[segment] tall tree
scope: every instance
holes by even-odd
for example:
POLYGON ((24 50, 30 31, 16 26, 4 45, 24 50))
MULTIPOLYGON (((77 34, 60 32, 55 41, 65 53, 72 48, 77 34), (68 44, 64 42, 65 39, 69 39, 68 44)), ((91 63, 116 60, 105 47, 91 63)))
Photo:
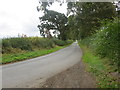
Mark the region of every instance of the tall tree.
POLYGON ((48 10, 47 13, 43 14, 45 15, 39 18, 40 20, 40 25, 38 25, 39 30, 40 28, 41 35, 45 36, 46 33, 44 32, 49 32, 47 33, 49 37, 50 36, 50 32, 49 34, 50 30, 55 30, 56 32, 59 31, 60 33, 59 38, 65 40, 66 39, 65 34, 66 29, 67 25, 67 17, 63 14, 56 12, 57 11, 48 10))
POLYGON ((106 2, 82 2, 84 3, 76 2, 69 2, 68 5, 68 14, 73 13, 75 22, 77 27, 76 26, 75 32, 78 32, 79 30, 79 37, 77 38, 84 38, 88 36, 89 36, 95 32, 95 30, 99 28, 101 24, 100 23, 101 20, 108 19, 112 19, 116 16, 116 12, 115 7, 113 4, 114 3, 106 2))

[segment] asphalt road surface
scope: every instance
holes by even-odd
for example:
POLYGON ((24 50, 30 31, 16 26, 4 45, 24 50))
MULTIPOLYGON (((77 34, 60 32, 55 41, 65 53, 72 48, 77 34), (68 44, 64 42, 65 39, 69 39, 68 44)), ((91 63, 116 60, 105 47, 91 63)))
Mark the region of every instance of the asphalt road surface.
POLYGON ((71 67, 77 63, 81 60, 82 52, 76 41, 75 43, 74 43, 68 47, 65 48, 50 54, 35 58, 11 64, 3 65, 2 68, 2 87, 5 88, 27 88, 36 87, 38 86, 46 80, 51 77, 71 67))

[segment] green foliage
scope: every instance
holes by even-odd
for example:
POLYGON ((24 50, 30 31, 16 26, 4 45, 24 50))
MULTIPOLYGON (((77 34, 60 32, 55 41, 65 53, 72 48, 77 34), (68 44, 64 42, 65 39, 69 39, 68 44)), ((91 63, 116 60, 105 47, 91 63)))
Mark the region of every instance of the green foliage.
POLYGON ((64 41, 57 39, 53 39, 53 41, 56 45, 61 46, 68 45, 66 44, 70 44, 74 41, 71 40, 70 42, 70 40, 64 41))
POLYGON ((4 64, 14 62, 23 60, 27 59, 32 58, 43 55, 53 52, 65 47, 73 42, 74 41, 64 41, 57 39, 39 38, 41 37, 27 37, 25 38, 9 38, 3 39, 2 46, 3 44, 2 50, 3 56, 2 54, 3 58, 2 56, 2 62, 0 62, 0 63, 4 64))
POLYGON ((57 45, 58 46, 62 46, 67 45, 73 42, 68 41, 64 41, 57 39, 50 39, 46 38, 34 37, 27 37, 29 38, 25 37, 27 38, 11 38, 3 39, 2 42, 2 53, 17 53, 26 51, 30 51, 38 49, 48 49, 53 48, 57 45))
POLYGON ((49 10, 46 8, 50 6, 51 5, 52 5, 53 2, 43 2, 40 0, 39 0, 39 4, 41 5, 37 6, 37 11, 40 12, 38 11, 43 11, 45 13, 49 10))
POLYGON ((78 39, 82 39, 92 35, 94 32, 95 34, 96 29, 100 29, 99 28, 101 25, 100 21, 106 19, 114 19, 112 18, 117 17, 117 13, 115 9, 116 7, 112 4, 114 3, 108 2, 80 2, 82 3, 78 2, 69 2, 68 5, 68 14, 72 12, 73 12, 73 13, 72 17, 70 15, 69 18, 70 16, 69 22, 68 20, 68 24, 72 24, 68 26, 72 26, 70 28, 70 33, 71 31, 73 35, 74 33, 74 37, 78 39), (72 19, 70 18, 72 18, 74 18, 72 19))
POLYGON ((79 28, 79 24, 78 26, 77 21, 74 15, 72 15, 68 17, 68 25, 69 29, 68 27, 69 31, 67 37, 68 35, 68 39, 78 40, 80 38, 78 38, 80 34, 80 32, 78 28, 79 28))
POLYGON ((5 47, 11 47, 11 43, 10 43, 9 39, 3 39, 2 42, 2 46, 5 47))
MULTIPOLYGON (((41 17, 39 17, 40 21, 40 25, 39 23, 38 27, 40 31, 41 36, 49 38, 52 38, 52 36, 50 32, 50 30, 54 30, 54 34, 53 32, 54 35, 58 35, 58 38, 62 40, 66 40, 68 39, 67 37, 68 33, 68 29, 67 22, 68 21, 66 16, 64 14, 51 10, 48 9, 49 6, 52 5, 53 2, 45 2, 39 1, 39 6, 37 6, 37 10, 39 11, 43 11, 44 13, 45 14, 41 17)), ((58 1, 56 1, 60 3, 60 6, 63 4, 61 3, 58 1)))
MULTIPOLYGON (((10 41, 11 46, 14 48, 18 48, 22 50, 26 50, 31 51, 32 49, 30 41, 25 38, 11 38, 10 41)), ((4 47, 4 46, 3 45, 3 47, 4 47)))
POLYGON ((100 30, 96 31, 98 32, 92 36, 87 38, 82 41, 82 43, 83 43, 89 47, 93 49, 94 52, 98 55, 103 58, 109 58, 109 59, 111 62, 111 64, 119 66, 120 64, 120 50, 119 45, 120 47, 120 41, 119 43, 120 39, 119 35, 120 33, 120 20, 118 19, 113 20, 115 21, 108 21, 110 20, 106 21, 107 20, 103 21, 102 20, 102 24, 103 24, 100 30))
POLYGON ((15 48, 14 51, 15 49, 26 50, 31 51, 32 49, 31 44, 29 40, 26 39, 28 38, 6 38, 8 39, 3 39, 2 42, 2 53, 7 53, 12 52, 13 48, 15 48))
POLYGON ((95 54, 91 51, 92 50, 83 45, 79 43, 84 53, 82 59, 86 64, 87 66, 87 70, 90 72, 96 77, 97 85, 98 88, 118 88, 120 83, 118 83, 117 79, 118 81, 117 77, 111 75, 113 72, 116 73, 114 72, 116 68, 110 65, 109 66, 108 60, 104 59, 102 59, 98 56, 94 55, 95 54))
POLYGON ((49 49, 45 49, 33 51, 31 51, 27 52, 29 51, 20 53, 12 54, 3 54, 2 61, 0 63, 4 64, 9 63, 20 61, 27 59, 33 58, 39 56, 40 56, 51 53, 60 49, 64 48, 65 46, 60 47, 62 46, 57 46, 57 47, 49 49))
POLYGON ((54 41, 53 43, 52 39, 45 38, 33 37, 32 38, 28 38, 30 41, 32 46, 40 49, 47 48, 53 48, 54 46, 54 41))
POLYGON ((101 55, 102 57, 106 57, 110 58, 114 65, 114 63, 116 63, 120 65, 120 59, 119 61, 120 57, 119 53, 120 55, 120 50, 119 45, 120 47, 120 41, 119 43, 120 39, 119 35, 120 33, 120 21, 117 19, 113 21, 107 21, 107 22, 105 21, 103 22, 104 24, 102 28, 97 32, 95 36, 96 36, 96 37, 93 42, 94 43, 95 43, 97 47, 96 48, 95 50, 97 54, 101 55))
POLYGON ((49 10, 44 14, 45 15, 39 18, 40 20, 40 25, 38 25, 39 31, 40 29, 40 34, 45 37, 47 35, 48 38, 51 38, 51 35, 49 30, 55 30, 60 32, 60 35, 59 35, 62 40, 64 40, 64 38, 67 39, 62 35, 65 35, 66 25, 67 21, 67 17, 63 14, 57 12, 55 11, 49 10))
POLYGON ((66 43, 66 42, 56 39, 53 40, 56 45, 60 46, 64 46, 66 43))

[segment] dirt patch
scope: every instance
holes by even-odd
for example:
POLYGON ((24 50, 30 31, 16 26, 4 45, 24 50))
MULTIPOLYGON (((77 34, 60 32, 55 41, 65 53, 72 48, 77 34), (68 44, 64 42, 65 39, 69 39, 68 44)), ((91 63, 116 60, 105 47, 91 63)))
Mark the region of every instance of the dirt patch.
POLYGON ((94 88, 96 87, 96 83, 95 78, 90 75, 90 73, 86 72, 85 69, 85 65, 81 62, 79 62, 79 63, 68 69, 67 70, 60 73, 48 79, 45 83, 41 88, 94 88))

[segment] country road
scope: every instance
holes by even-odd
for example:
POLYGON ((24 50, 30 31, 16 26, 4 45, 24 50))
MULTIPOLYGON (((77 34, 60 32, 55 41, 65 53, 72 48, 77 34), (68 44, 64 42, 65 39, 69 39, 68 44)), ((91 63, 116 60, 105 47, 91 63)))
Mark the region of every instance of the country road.
POLYGON ((3 88, 25 88, 36 87, 40 85, 43 82, 49 78, 67 69, 71 67, 77 63, 80 62, 82 54, 82 52, 79 46, 75 41, 73 44, 65 48, 50 54, 35 58, 19 62, 11 64, 3 65, 2 68, 2 84, 3 88))

